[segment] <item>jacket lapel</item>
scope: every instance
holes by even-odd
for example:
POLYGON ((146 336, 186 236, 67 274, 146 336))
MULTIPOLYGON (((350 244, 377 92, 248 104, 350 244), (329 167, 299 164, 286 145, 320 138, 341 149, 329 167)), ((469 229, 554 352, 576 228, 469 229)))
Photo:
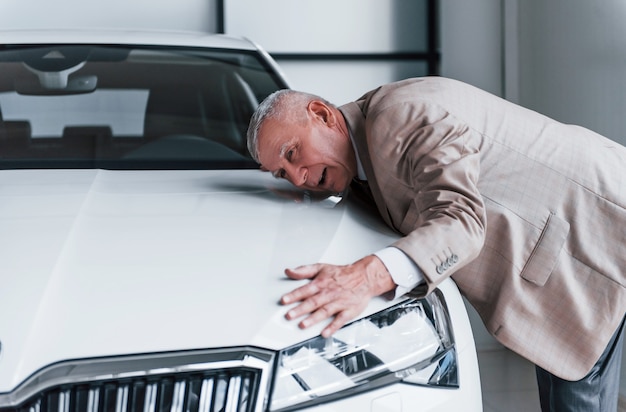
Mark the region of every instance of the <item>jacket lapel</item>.
POLYGON ((368 185, 379 212, 381 216, 388 225, 397 229, 393 223, 388 209, 383 197, 374 172, 366 139, 365 118, 360 106, 356 102, 352 102, 340 107, 339 110, 344 114, 351 136, 350 136, 357 150, 357 154, 361 163, 366 176, 368 185))

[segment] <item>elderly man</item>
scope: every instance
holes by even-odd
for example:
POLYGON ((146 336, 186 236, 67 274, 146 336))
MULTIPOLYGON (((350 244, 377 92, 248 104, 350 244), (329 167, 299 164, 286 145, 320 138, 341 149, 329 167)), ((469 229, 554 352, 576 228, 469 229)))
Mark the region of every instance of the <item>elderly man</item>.
POLYGON ((287 276, 296 279, 312 280, 282 297, 282 304, 298 303, 287 313, 288 320, 303 317, 299 326, 304 328, 333 317, 321 334, 327 337, 359 313, 371 297, 387 293, 421 296, 430 293, 445 277, 452 276, 462 293, 477 310, 490 333, 504 345, 536 364, 542 410, 615 411, 619 386, 623 323, 626 310, 626 148, 585 128, 562 124, 463 83, 441 77, 414 78, 382 86, 339 108, 315 95, 285 90, 268 97, 258 108, 248 130, 248 148, 262 168, 298 187, 314 191, 345 192, 355 179, 366 181, 382 219, 404 236, 387 248, 345 266, 316 263, 286 270, 287 276))

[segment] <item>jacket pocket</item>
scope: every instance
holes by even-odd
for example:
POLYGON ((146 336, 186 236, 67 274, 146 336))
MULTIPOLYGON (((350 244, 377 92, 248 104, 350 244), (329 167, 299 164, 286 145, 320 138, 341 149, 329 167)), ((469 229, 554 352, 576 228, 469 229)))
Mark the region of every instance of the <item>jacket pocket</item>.
POLYGON ((569 232, 569 223, 552 213, 549 217, 538 241, 533 250, 520 275, 526 280, 538 286, 543 286, 547 281, 556 265, 559 256, 569 232))

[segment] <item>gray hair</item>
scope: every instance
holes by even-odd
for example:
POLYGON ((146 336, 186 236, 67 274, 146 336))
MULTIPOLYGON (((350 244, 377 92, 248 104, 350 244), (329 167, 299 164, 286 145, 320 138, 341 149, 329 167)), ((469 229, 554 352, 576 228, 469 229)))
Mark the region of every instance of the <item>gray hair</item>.
POLYGON ((276 119, 293 124, 299 123, 303 123, 307 120, 306 108, 309 102, 313 100, 320 100, 329 105, 332 105, 324 99, 316 95, 289 89, 282 89, 271 94, 262 101, 255 111, 251 118, 247 131, 247 147, 253 159, 260 164, 258 149, 258 137, 259 131, 264 122, 269 119, 276 119))

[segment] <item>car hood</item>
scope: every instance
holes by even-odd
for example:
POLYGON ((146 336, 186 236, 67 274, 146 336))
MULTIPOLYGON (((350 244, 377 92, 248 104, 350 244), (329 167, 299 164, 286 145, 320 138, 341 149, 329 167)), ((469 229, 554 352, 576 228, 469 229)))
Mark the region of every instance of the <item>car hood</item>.
MULTIPOLYGON (((13 170, 0 172, 0 314, 0 392, 7 392, 41 367, 61 360, 110 355, 249 345, 279 349, 317 334, 322 326, 303 331, 283 318, 287 308, 278 304, 280 296, 301 283, 286 279, 284 268, 314 262, 347 263, 386 245, 395 237, 378 220, 369 218, 362 210, 330 198, 319 202, 293 201, 291 187, 258 170, 210 171, 13 170)), ((374 299, 367 311, 375 311, 389 302, 374 299)))

